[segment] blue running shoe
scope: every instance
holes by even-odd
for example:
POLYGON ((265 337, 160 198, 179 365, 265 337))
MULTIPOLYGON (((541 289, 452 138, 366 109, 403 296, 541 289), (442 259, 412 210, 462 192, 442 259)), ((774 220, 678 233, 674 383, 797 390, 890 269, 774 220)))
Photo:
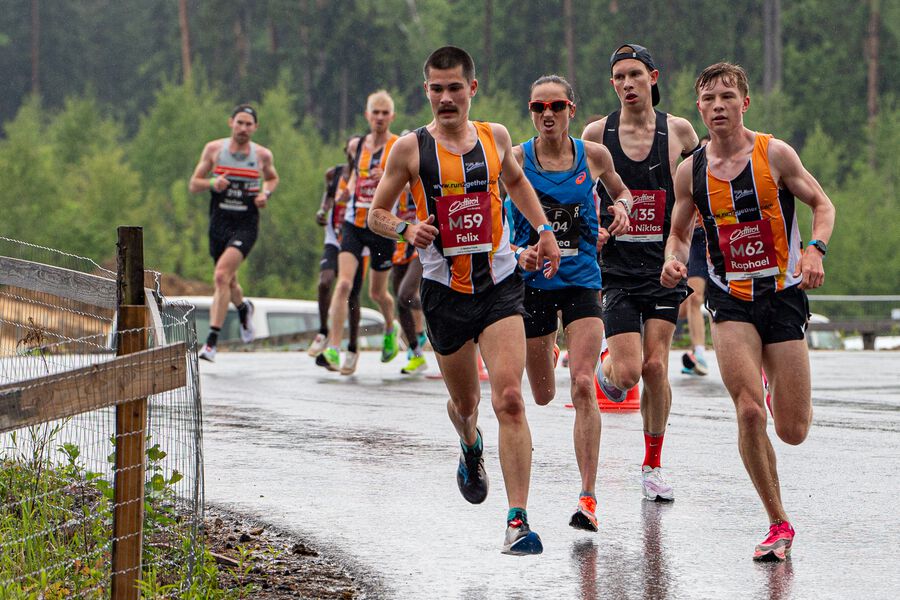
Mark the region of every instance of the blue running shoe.
POLYGON ((539 535, 535 532, 531 531, 527 522, 517 516, 517 517, 507 522, 507 528, 502 553, 512 555, 536 555, 543 553, 543 546, 539 535))
POLYGON ((480 504, 486 499, 489 488, 489 482, 483 461, 483 438, 480 428, 476 428, 479 437, 482 441, 482 448, 477 451, 469 451, 463 448, 460 454, 457 476, 458 487, 465 500, 473 504, 480 504))

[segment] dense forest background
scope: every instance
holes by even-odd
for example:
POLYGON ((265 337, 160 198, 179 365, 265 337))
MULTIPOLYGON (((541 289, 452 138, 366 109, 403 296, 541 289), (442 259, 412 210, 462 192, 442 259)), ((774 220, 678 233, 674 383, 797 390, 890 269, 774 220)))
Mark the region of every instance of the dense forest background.
MULTIPOLYGON (((323 234, 313 218, 321 196, 323 170, 342 159, 340 149, 346 134, 366 129, 362 114, 367 93, 386 87, 397 100, 396 132, 426 123, 431 117, 422 89, 421 65, 430 50, 450 42, 472 52, 481 87, 473 105, 473 117, 506 123, 516 141, 533 135, 526 104, 530 82, 544 73, 561 73, 574 83, 578 99, 575 136, 591 114, 607 114, 618 106, 609 79, 608 56, 623 41, 647 45, 660 67, 661 109, 688 118, 704 133, 694 104, 693 81, 702 67, 722 59, 742 63, 752 77, 748 126, 776 134, 792 143, 838 207, 838 221, 826 264, 825 293, 900 293, 900 76, 900 0, 745 0, 678 0, 631 2, 624 0, 255 0, 4 0, 0 18, 0 169, 6 182, 0 234, 103 260, 115 255, 116 225, 143 225, 148 266, 208 282, 212 271, 206 239, 208 196, 188 194, 187 182, 205 142, 226 135, 230 107, 246 100, 259 105, 260 128, 254 140, 272 148, 282 183, 263 216, 260 239, 241 275, 246 291, 254 296, 313 297, 323 234)), ((802 234, 809 236, 809 211, 800 206, 802 234)))

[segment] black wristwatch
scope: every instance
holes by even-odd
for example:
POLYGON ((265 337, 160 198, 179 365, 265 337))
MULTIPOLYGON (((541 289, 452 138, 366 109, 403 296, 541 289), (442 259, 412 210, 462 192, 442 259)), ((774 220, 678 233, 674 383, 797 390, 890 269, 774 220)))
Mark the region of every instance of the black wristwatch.
POLYGON ((808 246, 812 246, 816 248, 820 252, 824 258, 827 252, 827 245, 820 240, 814 240, 809 240, 808 246))
POLYGON ((410 223, 406 221, 402 221, 395 226, 395 231, 399 240, 405 241, 403 235, 408 227, 410 223))

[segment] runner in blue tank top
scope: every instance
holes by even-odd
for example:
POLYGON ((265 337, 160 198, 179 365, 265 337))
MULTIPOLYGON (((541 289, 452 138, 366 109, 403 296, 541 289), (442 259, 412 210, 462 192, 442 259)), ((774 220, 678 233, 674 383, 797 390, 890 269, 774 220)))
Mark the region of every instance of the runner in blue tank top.
POLYGON ((555 343, 560 312, 568 343, 572 401, 576 409, 575 450, 582 481, 578 506, 570 521, 572 527, 597 532, 595 487, 600 441, 600 416, 594 390, 594 370, 599 359, 603 328, 598 294, 601 287, 601 274, 596 260, 600 234, 594 196, 595 180, 599 180, 613 197, 621 200, 608 209, 613 220, 608 229, 613 235, 625 232, 629 225, 628 208, 632 195, 614 170, 611 154, 600 144, 573 139, 569 135, 569 121, 575 115, 574 92, 566 79, 549 74, 533 82, 529 107, 538 136, 514 148, 513 153, 536 192, 558 242, 561 258, 556 277, 547 278, 537 263, 537 234, 523 214, 512 205, 514 229, 511 239, 525 283, 525 329, 527 341, 526 368, 535 400, 540 405, 547 405, 555 396, 555 343))

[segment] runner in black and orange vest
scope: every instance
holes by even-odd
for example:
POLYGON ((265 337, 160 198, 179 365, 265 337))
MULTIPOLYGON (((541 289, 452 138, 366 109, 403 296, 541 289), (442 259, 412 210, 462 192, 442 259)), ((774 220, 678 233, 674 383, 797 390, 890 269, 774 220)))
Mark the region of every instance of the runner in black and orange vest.
MULTIPOLYGON (((627 391, 643 380, 640 406, 643 423, 645 451, 641 472, 642 494, 648 500, 669 501, 674 500, 674 490, 664 477, 661 467, 661 452, 672 400, 668 374, 668 360, 680 304, 689 292, 685 283, 672 290, 662 288, 658 280, 674 197, 671 180, 679 158, 689 155, 699 145, 697 136, 689 121, 654 109, 660 98, 657 83, 659 73, 648 50, 634 43, 617 47, 610 59, 611 82, 620 100, 620 109, 586 127, 582 139, 601 143, 609 149, 617 172, 631 191, 630 226, 626 233, 610 237, 602 248, 600 262, 603 283, 601 306, 609 350, 597 374, 601 389, 614 403, 625 400, 627 391)), ((612 220, 607 207, 622 200, 613 198, 599 186, 601 227, 607 230, 612 220)))
POLYGON ((742 67, 728 63, 716 63, 703 70, 695 84, 699 112, 710 133, 710 143, 679 166, 675 178, 676 199, 660 282, 669 289, 680 284, 686 275, 694 212, 699 210, 707 240, 709 271, 707 305, 713 320, 713 342, 722 379, 734 402, 738 421, 738 441, 741 457, 769 517, 769 533, 753 552, 755 560, 783 560, 790 555, 794 533, 782 503, 774 449, 766 432, 767 418, 760 369, 764 366, 772 394, 770 407, 777 436, 788 445, 802 444, 808 434, 812 417, 810 370, 805 334, 809 311, 805 290, 820 287, 824 280, 823 261, 834 224, 836 209, 815 178, 804 168, 795 150, 780 139, 745 128, 742 117, 750 105, 748 79, 742 67), (811 240, 802 244, 795 208, 795 198, 812 208, 811 240))
MULTIPOLYGON (((328 332, 328 317, 332 295, 332 290, 338 268, 338 256, 340 249, 344 219, 349 197, 347 186, 353 167, 354 155, 349 152, 349 145, 358 142, 360 136, 355 135, 348 138, 344 148, 346 162, 329 168, 325 173, 325 186, 320 206, 315 215, 316 221, 324 230, 324 246, 320 264, 320 275, 317 289, 320 320, 319 331, 307 351, 309 355, 315 357, 317 365, 326 367, 327 363, 322 353, 327 346, 328 332)), ((364 264, 358 269, 348 301, 348 352, 356 354, 359 324, 361 316, 360 293, 365 270, 364 264)))
POLYGON ((492 404, 499 424, 500 458, 508 499, 507 530, 502 552, 513 554, 536 554, 542 552, 540 537, 529 528, 526 510, 531 468, 531 438, 521 391, 525 354, 525 336, 523 324, 523 282, 517 272, 498 184, 501 171, 509 195, 538 233, 536 262, 549 278, 558 270, 560 254, 553 231, 532 188, 513 155, 509 132, 500 124, 469 121, 469 108, 478 88, 472 58, 461 48, 446 46, 431 53, 424 66, 424 88, 435 118, 429 123, 397 141, 375 195, 368 223, 377 234, 414 243, 423 268, 421 299, 429 338, 450 396, 447 409, 462 446, 456 479, 463 497, 472 504, 485 501, 489 484, 484 466, 482 429, 477 426, 480 389, 476 359, 477 343, 489 374, 492 404), (417 223, 401 220, 391 212, 396 196, 409 184, 416 204, 417 223))
POLYGON ((389 362, 399 351, 397 331, 394 327, 394 300, 388 289, 388 281, 396 242, 380 237, 371 231, 366 222, 375 190, 382 176, 388 155, 398 136, 389 130, 395 116, 393 99, 386 91, 381 90, 368 95, 365 114, 371 131, 348 148, 354 159, 354 167, 347 186, 351 194, 344 218, 341 248, 338 258, 338 278, 330 308, 330 326, 328 346, 323 353, 328 369, 348 375, 356 370, 358 353, 348 351, 343 365, 340 364, 339 351, 348 308, 347 303, 357 272, 363 262, 364 251, 368 249, 371 254, 369 285, 369 295, 378 305, 386 321, 381 362, 389 362))
POLYGON ((215 140, 206 144, 189 183, 190 193, 210 192, 209 252, 215 264, 214 277, 215 290, 210 311, 210 332, 199 354, 200 358, 211 362, 215 360, 218 336, 226 317, 229 301, 238 309, 241 337, 244 342, 251 342, 254 337, 252 322, 253 303, 244 300, 242 289, 237 278, 238 269, 251 250, 257 238, 259 223, 259 210, 265 208, 279 181, 271 150, 250 141, 258 126, 258 116, 255 108, 248 104, 242 104, 234 108, 228 122, 231 133, 230 138, 215 140))
MULTIPOLYGON (((401 369, 401 373, 410 375, 424 372, 428 368, 424 353, 424 345, 427 340, 424 333, 424 317, 422 313, 419 289, 422 279, 422 264, 417 258, 416 247, 405 240, 398 240, 393 258, 392 285, 397 301, 398 320, 408 345, 408 363, 401 369)), ((412 222, 416 220, 416 207, 411 192, 405 190, 398 201, 395 213, 398 218, 412 222)))

